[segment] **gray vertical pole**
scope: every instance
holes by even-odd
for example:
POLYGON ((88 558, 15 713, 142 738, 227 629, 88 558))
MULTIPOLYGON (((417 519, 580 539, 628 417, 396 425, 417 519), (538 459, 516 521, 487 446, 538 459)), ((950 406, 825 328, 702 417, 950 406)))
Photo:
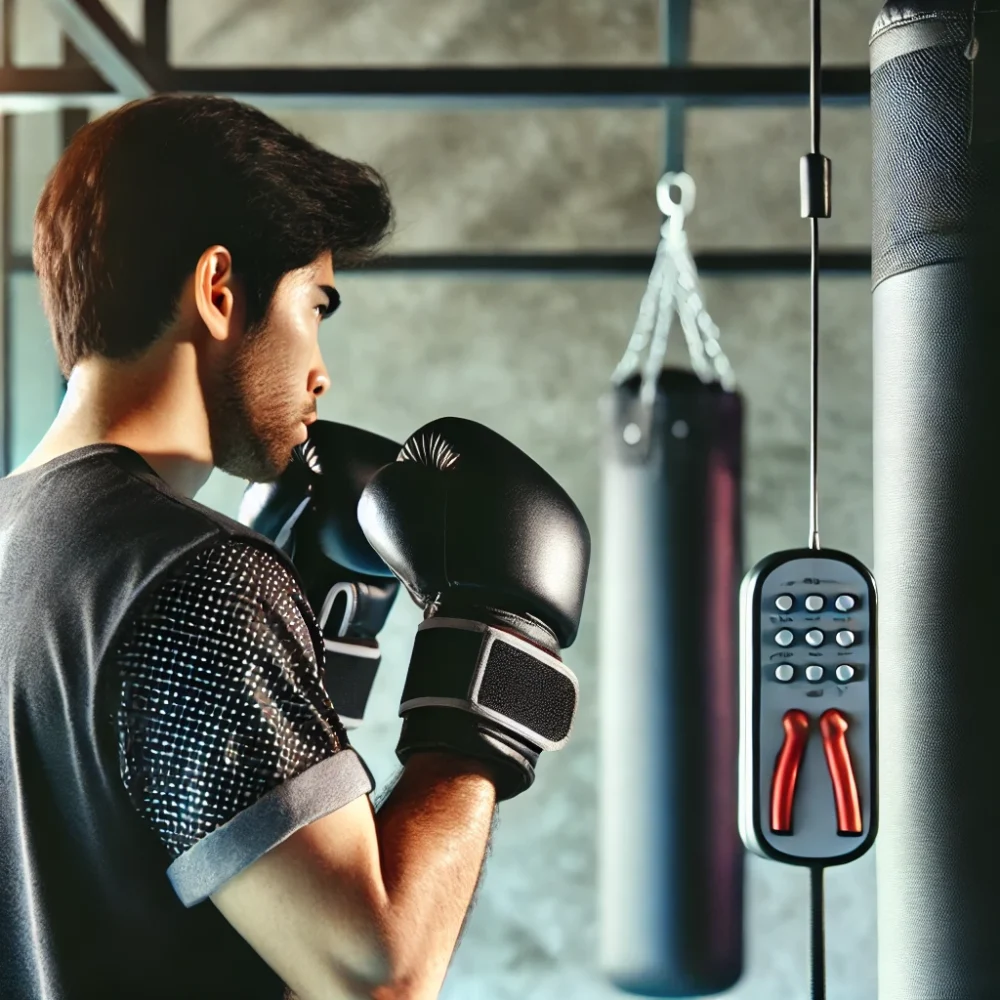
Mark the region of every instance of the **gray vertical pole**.
POLYGON ((2 245, 0 249, 0 476, 6 476, 11 467, 10 422, 10 359, 9 342, 10 312, 9 279, 11 252, 10 227, 11 205, 10 192, 12 117, 8 115, 0 115, 0 241, 2 245))
POLYGON ((0 32, 2 32, 2 39, 0 39, 0 51, 2 51, 2 66, 8 67, 13 65, 12 51, 13 47, 13 16, 14 0, 0 0, 0 32))
MULTIPOLYGON (((9 351, 8 336, 10 315, 9 304, 9 279, 11 256, 11 196, 11 150, 12 116, 0 115, 0 477, 10 472, 10 444, 9 351)), ((3 67, 12 66, 12 37, 14 0, 0 0, 0 51, 3 67)))
POLYGON ((146 51, 158 64, 165 65, 169 60, 169 37, 168 0, 144 0, 144 40, 146 51))
MULTIPOLYGON (((89 111, 84 108, 62 108, 60 122, 60 147, 62 151, 66 149, 76 132, 89 121, 89 111)), ((62 43, 63 53, 63 65, 67 67, 78 67, 88 65, 87 61, 64 34, 62 43)), ((67 383, 61 372, 58 373, 60 389, 60 405, 65 392, 67 383)))
MULTIPOLYGON (((662 57, 665 65, 684 65, 688 59, 690 34, 691 0, 660 0, 660 17, 662 37, 662 57)), ((675 172, 684 170, 685 134, 685 104, 680 98, 666 101, 665 146, 665 170, 675 172)))

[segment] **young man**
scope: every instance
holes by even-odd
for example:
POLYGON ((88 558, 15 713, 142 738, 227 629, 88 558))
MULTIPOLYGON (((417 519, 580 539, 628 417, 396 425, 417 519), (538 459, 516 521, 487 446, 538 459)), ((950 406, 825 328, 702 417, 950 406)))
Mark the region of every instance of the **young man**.
MULTIPOLYGON (((160 96, 119 109, 80 129, 49 179, 36 213, 34 261, 68 392, 58 415, 30 458, 0 483, 0 883, 0 995, 11 1000, 75 1000, 86 997, 278 999, 288 987, 301 997, 429 998, 437 996, 479 876, 497 800, 498 763, 526 775, 538 753, 495 727, 447 736, 449 709, 415 713, 414 740, 401 777, 377 815, 367 797, 373 785, 321 683, 322 638, 291 563, 262 537, 191 500, 215 466, 252 482, 279 478, 316 417, 316 400, 331 384, 318 348, 319 323, 337 307, 334 265, 371 256, 390 228, 392 207, 376 172, 318 149, 254 109, 221 98, 160 96)), ((515 608, 499 613, 507 630, 530 618, 515 608)), ((531 638, 551 630, 524 624, 531 638)))

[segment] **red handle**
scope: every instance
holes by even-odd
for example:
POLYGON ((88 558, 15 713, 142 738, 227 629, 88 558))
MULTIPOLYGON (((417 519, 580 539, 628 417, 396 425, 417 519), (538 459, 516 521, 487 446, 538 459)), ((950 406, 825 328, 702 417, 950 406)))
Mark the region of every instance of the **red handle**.
POLYGON ((791 709, 785 713, 782 722, 785 734, 784 741, 776 761, 771 790, 771 830, 778 834, 791 834, 794 799, 799 769, 808 737, 809 717, 803 710, 791 709))
POLYGON ((864 831, 858 789, 846 737, 849 725, 845 716, 838 709, 829 709, 820 718, 819 725, 828 767, 832 781, 837 815, 838 833, 842 835, 859 835, 864 831))

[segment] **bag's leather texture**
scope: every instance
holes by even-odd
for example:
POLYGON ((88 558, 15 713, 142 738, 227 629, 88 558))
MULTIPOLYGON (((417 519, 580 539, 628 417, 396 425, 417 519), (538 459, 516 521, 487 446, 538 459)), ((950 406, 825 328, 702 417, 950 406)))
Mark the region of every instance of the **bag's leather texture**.
POLYGON ((242 537, 275 550, 259 534, 172 492, 134 451, 114 445, 95 445, 68 453, 38 469, 0 480, 0 688, 4 713, 0 728, 0 993, 4 1000, 82 1000, 90 997, 279 1000, 285 987, 209 902, 187 910, 176 897, 165 873, 171 859, 165 847, 139 817, 121 783, 113 715, 116 679, 101 667, 131 609, 181 560, 228 537, 242 537))

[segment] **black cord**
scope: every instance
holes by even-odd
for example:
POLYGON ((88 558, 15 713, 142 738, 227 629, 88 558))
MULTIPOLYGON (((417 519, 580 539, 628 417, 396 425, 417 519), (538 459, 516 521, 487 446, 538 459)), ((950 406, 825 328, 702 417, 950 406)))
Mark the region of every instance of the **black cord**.
POLYGON ((810 153, 820 153, 820 134, 821 104, 820 100, 821 84, 822 43, 821 36, 821 0, 810 0, 810 39, 811 47, 810 70, 810 110, 811 144, 810 153))
MULTIPOLYGON (((812 169, 806 170, 807 203, 810 226, 811 263, 810 272, 811 396, 811 504, 810 547, 819 549, 818 458, 819 319, 819 218, 828 216, 830 211, 828 161, 821 157, 820 147, 821 131, 821 67, 822 63, 821 28, 821 0, 810 0, 810 110, 811 158, 822 163, 819 178, 812 169), (816 191, 817 181, 823 192, 816 191)), ((818 864, 810 867, 810 986, 811 1000, 826 1000, 824 904, 824 867, 818 864)))
POLYGON ((826 1000, 825 964, 824 894, 824 868, 821 864, 810 868, 810 960, 811 1000, 826 1000))
POLYGON ((821 0, 810 0, 810 158, 812 162, 806 172, 804 200, 810 219, 810 321, 811 343, 810 424, 810 509, 809 548, 820 549, 818 484, 819 356, 819 217, 828 213, 826 205, 828 195, 823 169, 818 176, 815 169, 820 158, 821 118, 821 66, 822 58, 821 35, 821 0))

